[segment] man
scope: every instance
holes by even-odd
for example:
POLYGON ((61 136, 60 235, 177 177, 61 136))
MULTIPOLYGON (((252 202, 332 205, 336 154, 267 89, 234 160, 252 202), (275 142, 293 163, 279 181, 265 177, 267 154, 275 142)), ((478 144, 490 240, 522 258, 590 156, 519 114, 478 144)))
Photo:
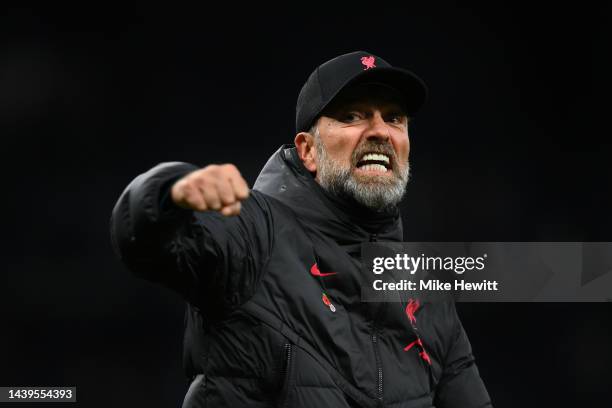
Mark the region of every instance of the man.
POLYGON ((133 273, 178 291, 187 300, 184 364, 191 383, 182 407, 454 407, 490 407, 489 397, 476 369, 468 341, 451 302, 421 304, 414 300, 399 306, 391 303, 361 302, 361 287, 365 280, 361 271, 360 246, 365 241, 402 241, 402 225, 397 205, 403 195, 409 173, 409 117, 423 105, 427 92, 424 83, 410 71, 392 67, 382 59, 367 52, 353 52, 333 59, 316 68, 303 87, 297 101, 295 146, 282 146, 266 164, 251 191, 237 169, 231 164, 207 166, 201 169, 186 163, 163 163, 136 178, 121 195, 111 218, 111 234, 116 251, 133 273))

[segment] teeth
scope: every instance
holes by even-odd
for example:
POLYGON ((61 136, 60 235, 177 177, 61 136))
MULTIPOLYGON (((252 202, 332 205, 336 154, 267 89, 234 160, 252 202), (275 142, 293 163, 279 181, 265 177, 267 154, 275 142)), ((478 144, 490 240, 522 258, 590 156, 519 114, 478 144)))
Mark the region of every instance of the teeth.
POLYGON ((364 155, 361 161, 372 160, 378 161, 382 161, 386 163, 389 163, 389 157, 383 154, 367 153, 369 154, 364 155))
POLYGON ((385 172, 389 170, 383 165, 379 164, 378 164, 368 164, 361 167, 360 168, 364 170, 371 171, 378 171, 385 172))

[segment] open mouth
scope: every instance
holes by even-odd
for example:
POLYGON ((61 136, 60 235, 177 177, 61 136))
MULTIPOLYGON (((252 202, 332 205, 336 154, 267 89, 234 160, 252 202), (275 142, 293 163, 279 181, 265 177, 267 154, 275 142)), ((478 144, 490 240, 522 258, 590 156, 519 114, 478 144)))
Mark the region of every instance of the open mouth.
POLYGON ((391 164, 389 156, 379 153, 366 153, 357 163, 356 167, 362 170, 371 171, 375 171, 386 172, 391 169, 391 164))

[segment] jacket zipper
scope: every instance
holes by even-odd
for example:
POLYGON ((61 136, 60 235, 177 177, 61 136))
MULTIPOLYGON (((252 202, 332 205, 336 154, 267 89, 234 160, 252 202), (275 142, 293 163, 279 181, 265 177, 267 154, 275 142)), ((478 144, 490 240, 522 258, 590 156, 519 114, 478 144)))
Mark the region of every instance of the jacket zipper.
POLYGON ((383 376, 382 365, 380 357, 378 342, 377 328, 375 326, 372 335, 372 341, 374 349, 378 376, 377 398, 382 402, 383 398, 383 376))
POLYGON ((291 362, 291 356, 292 352, 291 348, 291 344, 287 343, 284 346, 284 348, 285 364, 281 373, 282 374, 281 379, 285 379, 288 374, 291 362))
POLYGON ((284 345, 284 351, 285 363, 282 369, 280 379, 282 382, 282 387, 280 395, 279 406, 283 407, 287 405, 288 400, 288 396, 290 389, 291 375, 292 353, 293 355, 292 346, 289 342, 284 345))
MULTIPOLYGON (((371 336, 374 349, 375 356, 377 369, 377 398, 382 406, 383 398, 383 374, 382 365, 379 348, 378 341, 378 337, 377 328, 374 323, 373 329, 372 336, 371 336)), ((378 238, 377 234, 371 234, 369 238, 369 242, 378 242, 378 238)))

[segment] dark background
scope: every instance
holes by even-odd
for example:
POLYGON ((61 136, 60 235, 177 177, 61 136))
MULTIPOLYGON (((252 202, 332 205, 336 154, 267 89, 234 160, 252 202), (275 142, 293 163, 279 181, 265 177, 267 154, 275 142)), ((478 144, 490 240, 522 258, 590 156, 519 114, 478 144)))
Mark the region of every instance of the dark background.
MULTIPOLYGON (((407 240, 452 241, 612 241, 609 100, 609 9, 582 1, 567 8, 537 4, 502 3, 476 8, 436 4, 429 8, 407 4, 401 7, 372 3, 281 14, 279 10, 233 5, 223 12, 205 7, 179 10, 86 8, 5 9, 0 18, 0 132, 2 143, 3 225, 0 301, 0 386, 77 385, 78 407, 179 406, 186 388, 181 366, 183 303, 175 294, 131 276, 112 253, 107 224, 115 200, 133 177, 162 161, 185 161, 199 164, 235 162, 251 185, 264 162, 281 144, 293 141, 295 99, 305 79, 318 64, 338 54, 363 49, 416 72, 429 84, 431 97, 411 129, 413 177, 402 209, 407 240)), ((458 306, 495 407, 609 406, 608 388, 612 382, 612 307, 611 303, 462 304, 458 306)))

